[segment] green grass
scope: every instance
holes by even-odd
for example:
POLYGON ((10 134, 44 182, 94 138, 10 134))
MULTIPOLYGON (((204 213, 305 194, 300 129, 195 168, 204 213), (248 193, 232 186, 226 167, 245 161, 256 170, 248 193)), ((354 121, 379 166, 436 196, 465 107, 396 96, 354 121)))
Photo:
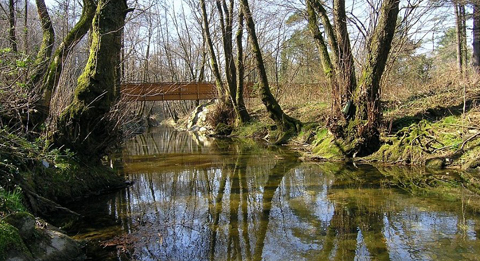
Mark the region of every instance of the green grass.
POLYGON ((2 187, 0 187, 0 216, 4 216, 10 213, 16 212, 25 211, 25 208, 22 202, 22 194, 20 189, 19 188, 15 189, 12 191, 7 191, 2 187))
POLYGON ((252 122, 239 126, 234 130, 233 135, 235 135, 241 137, 250 137, 263 138, 268 132, 268 125, 262 122, 258 121, 252 121, 252 122))

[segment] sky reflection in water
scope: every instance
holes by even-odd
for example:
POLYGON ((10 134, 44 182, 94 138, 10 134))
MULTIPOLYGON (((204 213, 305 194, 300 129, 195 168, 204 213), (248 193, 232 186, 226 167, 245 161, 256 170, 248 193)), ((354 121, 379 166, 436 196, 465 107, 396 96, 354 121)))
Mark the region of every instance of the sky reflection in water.
POLYGON ((86 216, 77 237, 96 240, 123 240, 128 248, 107 248, 107 253, 95 254, 93 258, 119 260, 477 260, 480 253, 480 218, 462 209, 462 204, 412 196, 387 186, 383 175, 373 167, 358 167, 330 163, 316 164, 299 162, 292 153, 281 148, 267 147, 250 142, 203 140, 185 133, 160 129, 154 133, 138 136, 127 144, 120 159, 125 171, 136 182, 133 186, 114 195, 107 195, 85 203, 77 209, 86 216))

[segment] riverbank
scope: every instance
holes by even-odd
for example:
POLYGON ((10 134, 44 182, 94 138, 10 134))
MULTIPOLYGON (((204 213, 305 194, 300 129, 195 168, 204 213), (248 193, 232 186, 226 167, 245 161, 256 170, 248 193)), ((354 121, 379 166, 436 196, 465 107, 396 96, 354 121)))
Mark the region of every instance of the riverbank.
MULTIPOLYGON (((399 100, 388 100, 384 102, 384 117, 380 128, 382 145, 375 153, 364 157, 346 157, 342 152, 342 140, 336 140, 326 127, 329 110, 326 102, 309 102, 292 106, 284 105, 284 111, 303 122, 302 130, 297 136, 292 138, 287 145, 301 152, 303 161, 343 161, 358 164, 374 164, 383 169, 391 165, 404 165, 422 169, 425 171, 415 171, 420 174, 414 177, 402 175, 392 178, 398 182, 394 185, 414 193, 424 193, 435 194, 453 200, 459 200, 465 188, 472 194, 480 195, 480 109, 478 105, 480 97, 480 88, 474 84, 466 88, 446 88, 429 91, 399 100)), ((234 128, 228 136, 234 137, 269 140, 270 133, 276 128, 260 104, 249 109, 253 120, 249 123, 234 128)), ((215 135, 215 127, 199 123, 198 119, 207 119, 208 109, 203 108, 194 115, 171 124, 178 128, 193 131, 200 131, 207 135, 215 135)))
POLYGON ((68 150, 52 149, 46 142, 39 139, 32 141, 5 129, 0 129, 0 137, 2 146, 0 150, 0 170, 2 174, 0 182, 0 260, 8 260, 18 258, 22 260, 83 260, 85 257, 80 244, 71 239, 55 227, 39 218, 43 218, 57 226, 66 226, 61 220, 66 217, 66 220, 74 220, 80 216, 62 205, 125 186, 123 178, 113 170, 101 164, 96 164, 80 160, 76 155, 68 150))
MULTIPOLYGON (((303 123, 302 131, 287 144, 303 152, 305 160, 337 160, 361 162, 421 166, 426 166, 432 169, 452 168, 466 170, 478 170, 480 166, 480 109, 478 105, 480 98, 480 88, 473 85, 469 89, 457 88, 438 90, 409 97, 404 100, 393 100, 384 102, 384 117, 380 127, 382 146, 373 154, 363 157, 348 158, 342 152, 342 140, 334 138, 326 127, 329 113, 328 105, 324 102, 309 102, 292 106, 283 106, 286 112, 303 123)), ((275 128, 273 121, 269 118, 261 104, 249 109, 252 117, 251 122, 233 128, 228 136, 233 137, 248 138, 269 140, 270 134, 275 128)), ((177 122, 170 121, 166 123, 182 130, 198 131, 208 135, 218 135, 218 126, 210 126, 208 120, 208 112, 214 110, 215 103, 209 103, 198 108, 192 115, 177 122)))

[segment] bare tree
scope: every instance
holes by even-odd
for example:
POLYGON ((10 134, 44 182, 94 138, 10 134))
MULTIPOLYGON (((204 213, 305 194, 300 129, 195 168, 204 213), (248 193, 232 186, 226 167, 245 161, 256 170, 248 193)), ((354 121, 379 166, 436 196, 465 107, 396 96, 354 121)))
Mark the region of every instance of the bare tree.
POLYGON ((13 53, 14 52, 18 52, 17 42, 16 35, 16 25, 15 8, 15 4, 14 0, 9 0, 9 19, 8 17, 9 23, 9 30, 8 28, 9 35, 9 40, 11 44, 13 53))
POLYGON ((276 142, 277 143, 284 143, 292 135, 296 133, 300 130, 300 122, 286 114, 271 93, 260 46, 258 40, 256 33, 255 26, 248 2, 248 0, 240 0, 241 9, 245 17, 247 24, 247 29, 251 45, 251 49, 254 55, 256 63, 256 67, 259 75, 259 90, 261 99, 267 110, 271 119, 274 121, 281 132, 276 142))
POLYGON ((360 78, 357 85, 352 50, 346 23, 345 0, 335 0, 333 4, 333 15, 334 25, 333 28, 320 1, 316 0, 307 0, 307 11, 310 31, 311 31, 319 50, 325 74, 329 80, 332 87, 333 99, 333 116, 330 122, 330 128, 337 138, 344 138, 343 151, 348 155, 367 154, 375 150, 379 145, 379 134, 378 129, 381 114, 380 103, 380 83, 387 61, 396 27, 396 23, 399 10, 399 0, 384 0, 378 13, 380 17, 373 19, 371 28, 374 28, 366 43, 365 60, 360 78), (326 30, 331 48, 334 52, 330 53, 325 40, 320 32, 317 15, 322 16, 322 25, 326 30), (331 63, 336 60, 336 64, 331 63))
POLYGON ((472 0, 473 8, 473 65, 475 69, 475 70, 478 74, 480 71, 480 1, 476 0, 472 0))
POLYGON ((236 107, 235 107, 237 115, 237 121, 242 123, 250 121, 250 116, 246 108, 244 100, 244 83, 245 69, 244 62, 243 39, 244 21, 244 17, 243 12, 239 11, 238 18, 238 29, 236 34, 237 52, 237 60, 236 67, 237 65, 236 96, 236 107))
POLYGON ((223 102, 226 102, 227 97, 226 90, 223 84, 217 59, 215 49, 210 31, 210 27, 208 19, 206 7, 205 0, 200 0, 200 4, 202 13, 203 28, 207 45, 210 55, 210 62, 216 82, 217 90, 218 95, 223 102))
POLYGON ((466 21, 465 4, 461 1, 454 1, 453 3, 455 12, 456 24, 456 28, 457 50, 457 64, 458 70, 462 75, 465 71, 465 67, 467 64, 467 58, 466 35, 466 21))
POLYGON ((29 32, 28 25, 28 4, 29 4, 28 0, 25 0, 24 3, 24 50, 26 54, 27 52, 29 47, 28 42, 28 30, 29 32))

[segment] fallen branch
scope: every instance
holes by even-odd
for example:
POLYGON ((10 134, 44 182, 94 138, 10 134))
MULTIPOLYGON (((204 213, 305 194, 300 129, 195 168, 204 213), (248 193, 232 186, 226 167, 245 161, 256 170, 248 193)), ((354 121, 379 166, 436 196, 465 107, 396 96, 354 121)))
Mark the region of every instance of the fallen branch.
POLYGON ((463 142, 459 150, 462 150, 462 152, 464 148, 467 143, 472 140, 479 136, 480 136, 480 132, 478 133, 477 133, 471 136, 463 142))

